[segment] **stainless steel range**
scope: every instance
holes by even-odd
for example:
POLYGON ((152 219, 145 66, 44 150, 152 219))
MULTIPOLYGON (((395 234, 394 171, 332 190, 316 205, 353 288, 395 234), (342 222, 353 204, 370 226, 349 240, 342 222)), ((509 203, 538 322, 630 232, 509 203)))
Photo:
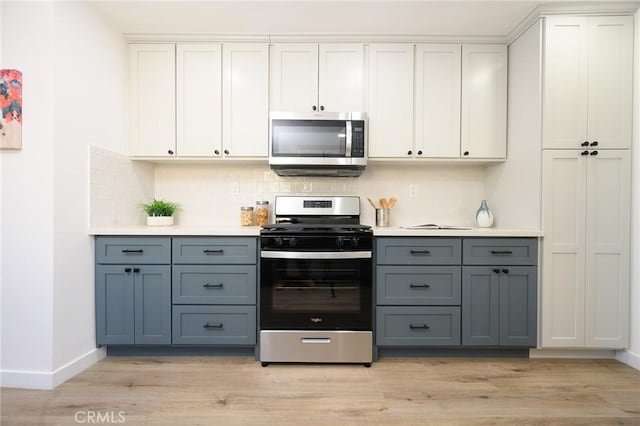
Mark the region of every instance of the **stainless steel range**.
POLYGON ((360 197, 318 197, 278 196, 275 201, 275 224, 266 226, 261 232, 260 329, 260 360, 264 366, 271 362, 362 363, 369 367, 372 359, 372 232, 369 226, 360 225, 360 197))

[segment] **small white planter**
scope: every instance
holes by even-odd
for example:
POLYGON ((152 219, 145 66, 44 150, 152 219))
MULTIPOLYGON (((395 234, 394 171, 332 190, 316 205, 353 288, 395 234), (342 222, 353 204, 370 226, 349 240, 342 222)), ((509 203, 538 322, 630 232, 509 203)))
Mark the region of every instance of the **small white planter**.
POLYGON ((174 217, 172 216, 147 216, 147 225, 150 226, 172 226, 174 223, 174 217))

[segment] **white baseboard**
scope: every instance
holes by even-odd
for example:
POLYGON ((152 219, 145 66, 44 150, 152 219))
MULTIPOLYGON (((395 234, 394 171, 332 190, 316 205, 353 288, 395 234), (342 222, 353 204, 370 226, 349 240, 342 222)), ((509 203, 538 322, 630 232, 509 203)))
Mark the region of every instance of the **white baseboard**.
POLYGON ((98 348, 92 350, 59 368, 51 372, 26 371, 22 370, 0 370, 0 387, 49 390, 58 386, 100 360, 106 357, 106 348, 98 348))
POLYGON ((530 349, 529 354, 531 358, 560 358, 591 359, 615 359, 616 352, 613 350, 596 350, 564 349, 530 349))
POLYGON ((617 351, 615 359, 635 369, 640 370, 640 354, 635 353, 631 351, 627 350, 628 351, 617 351))

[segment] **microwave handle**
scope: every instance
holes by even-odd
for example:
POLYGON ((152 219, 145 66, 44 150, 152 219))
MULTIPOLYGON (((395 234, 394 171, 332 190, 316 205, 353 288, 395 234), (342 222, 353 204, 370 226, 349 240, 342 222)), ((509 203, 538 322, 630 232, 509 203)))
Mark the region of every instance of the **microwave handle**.
POLYGON ((352 121, 348 120, 346 122, 346 140, 345 153, 345 157, 351 157, 352 149, 352 121))

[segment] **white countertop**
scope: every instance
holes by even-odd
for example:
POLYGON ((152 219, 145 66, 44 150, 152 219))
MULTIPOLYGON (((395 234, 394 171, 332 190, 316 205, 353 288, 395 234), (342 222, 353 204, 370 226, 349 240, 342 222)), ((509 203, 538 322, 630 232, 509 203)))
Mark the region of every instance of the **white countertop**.
MULTIPOLYGON (((231 226, 227 227, 189 226, 178 225, 174 226, 158 226, 134 225, 132 226, 122 226, 100 227, 91 228, 89 234, 94 235, 131 236, 137 235, 164 236, 252 236, 259 237, 261 228, 257 226, 231 226)), ((374 236, 441 236, 464 237, 542 237, 544 232, 537 230, 490 228, 453 229, 406 229, 398 227, 373 227, 374 236)))
POLYGON ((470 237, 543 237, 543 232, 539 230, 513 229, 497 228, 481 228, 459 229, 408 229, 397 227, 373 227, 374 236, 435 236, 470 237))
POLYGON ((148 236, 213 236, 259 236, 261 227, 255 226, 230 226, 226 227, 204 226, 185 226, 181 225, 169 226, 156 226, 135 225, 131 226, 123 226, 95 227, 90 229, 89 234, 94 235, 133 236, 133 235, 148 236))

